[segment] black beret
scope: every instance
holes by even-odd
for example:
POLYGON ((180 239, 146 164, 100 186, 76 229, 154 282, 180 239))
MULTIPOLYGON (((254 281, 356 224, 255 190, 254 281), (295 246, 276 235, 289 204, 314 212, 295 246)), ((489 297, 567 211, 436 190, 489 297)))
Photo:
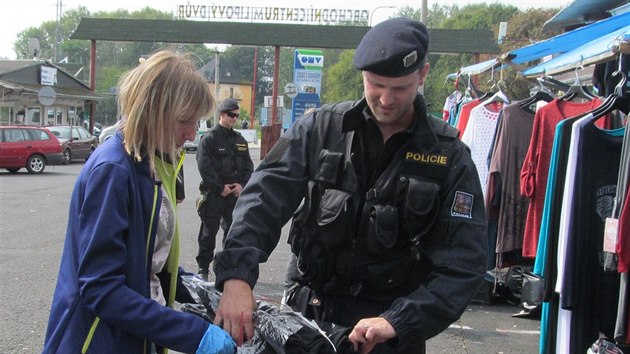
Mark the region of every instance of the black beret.
POLYGON ((232 98, 227 98, 220 104, 219 108, 219 112, 226 112, 238 109, 240 109, 239 104, 238 106, 238 101, 232 98))
POLYGON ((369 71, 381 76, 392 77, 398 77, 406 75, 417 69, 427 53, 429 42, 429 33, 424 24, 419 21, 406 18, 394 18, 379 23, 367 32, 356 49, 353 62, 357 70, 369 71))

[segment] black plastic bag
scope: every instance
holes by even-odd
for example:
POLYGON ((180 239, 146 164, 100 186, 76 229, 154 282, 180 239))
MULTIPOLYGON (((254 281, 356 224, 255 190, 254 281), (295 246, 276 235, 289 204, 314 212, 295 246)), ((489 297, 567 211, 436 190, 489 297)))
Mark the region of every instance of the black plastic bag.
MULTIPOLYGON (((307 319, 287 306, 267 299, 256 298, 257 305, 254 315, 255 330, 254 337, 246 344, 238 348, 238 353, 245 354, 284 354, 315 353, 319 354, 334 353, 354 353, 352 346, 347 337, 351 329, 328 323, 319 323, 307 319), (322 328, 326 329, 326 333, 322 328)), ((221 293, 217 291, 213 283, 207 282, 194 276, 183 276, 182 279, 197 304, 182 304, 181 311, 195 314, 211 322, 214 320, 220 300, 221 293)))

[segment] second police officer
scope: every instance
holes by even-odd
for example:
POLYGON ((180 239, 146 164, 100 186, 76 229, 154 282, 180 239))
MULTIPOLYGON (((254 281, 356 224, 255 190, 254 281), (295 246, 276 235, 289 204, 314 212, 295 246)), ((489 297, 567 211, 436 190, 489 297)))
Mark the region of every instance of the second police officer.
POLYGON ((220 113, 219 123, 208 131, 200 140, 196 157, 201 180, 199 188, 201 193, 201 197, 197 207, 201 220, 201 224, 198 236, 198 254, 196 258, 199 269, 199 275, 207 281, 209 265, 212 261, 216 242, 216 235, 220 225, 226 235, 232 222, 232 214, 236 201, 245 185, 248 181, 253 171, 253 163, 250 156, 247 142, 241 134, 233 129, 239 115, 240 108, 236 99, 228 98, 221 103, 218 109, 220 113))

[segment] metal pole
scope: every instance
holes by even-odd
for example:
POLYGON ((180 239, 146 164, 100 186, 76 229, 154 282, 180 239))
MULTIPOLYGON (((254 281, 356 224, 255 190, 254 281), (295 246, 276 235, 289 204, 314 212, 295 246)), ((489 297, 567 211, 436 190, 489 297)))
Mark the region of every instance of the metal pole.
MULTIPOLYGON (((215 86, 215 99, 217 102, 217 104, 220 104, 219 92, 220 78, 220 60, 219 51, 215 52, 215 76, 214 80, 215 86)), ((218 123, 219 114, 218 110, 219 109, 215 110, 214 115, 213 126, 216 126, 218 123)))
POLYGON ((425 24, 426 24, 427 19, 428 7, 428 0, 422 0, 421 18, 421 22, 425 24))
POLYGON ((258 53, 258 47, 256 47, 254 52, 253 75, 252 90, 251 101, 250 124, 250 129, 254 129, 255 116, 255 112, 256 106, 255 108, 256 92, 257 71, 258 53))
MULTIPOLYGON (((94 94, 96 85, 96 40, 91 40, 90 55, 91 60, 90 71, 90 89, 94 94)), ((94 126, 94 118, 96 107, 95 101, 90 101, 90 117, 89 130, 92 135, 94 132, 93 128, 94 126)))
POLYGON ((280 50, 280 46, 275 46, 274 59, 273 85, 272 88, 272 109, 271 124, 272 128, 276 123, 277 115, 277 104, 278 90, 279 70, 280 50))

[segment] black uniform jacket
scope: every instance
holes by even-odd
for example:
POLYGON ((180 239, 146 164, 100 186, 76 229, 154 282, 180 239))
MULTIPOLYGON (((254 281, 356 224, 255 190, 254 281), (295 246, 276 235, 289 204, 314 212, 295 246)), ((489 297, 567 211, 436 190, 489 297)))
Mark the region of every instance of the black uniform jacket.
MULTIPOLYGON (((458 132, 439 119, 427 116, 423 96, 418 96, 414 102, 417 121, 413 126, 413 141, 395 155, 393 163, 406 164, 445 167, 446 173, 441 179, 438 214, 422 241, 422 257, 431 265, 428 273, 423 274, 421 284, 408 294, 392 300, 389 309, 379 315, 388 320, 395 329, 401 346, 407 346, 438 334, 458 319, 477 290, 485 272, 487 239, 483 199, 478 176, 468 148, 457 138, 458 132), (448 154, 430 152, 438 145, 447 147, 448 154)), ((233 216, 233 223, 225 242, 224 250, 216 255, 214 266, 217 288, 221 290, 226 279, 235 278, 247 281, 253 288, 259 275, 259 263, 265 262, 278 243, 282 228, 291 217, 302 201, 308 183, 316 172, 320 154, 323 149, 339 150, 351 134, 369 119, 369 108, 364 100, 327 105, 314 112, 299 119, 287 130, 257 169, 238 200, 233 216)))
POLYGON ((238 183, 244 187, 249 180, 253 170, 253 163, 250 156, 247 142, 243 136, 238 132, 232 129, 216 125, 205 134, 200 140, 196 157, 202 180, 200 184, 200 191, 220 194, 223 190, 225 184, 238 183))

